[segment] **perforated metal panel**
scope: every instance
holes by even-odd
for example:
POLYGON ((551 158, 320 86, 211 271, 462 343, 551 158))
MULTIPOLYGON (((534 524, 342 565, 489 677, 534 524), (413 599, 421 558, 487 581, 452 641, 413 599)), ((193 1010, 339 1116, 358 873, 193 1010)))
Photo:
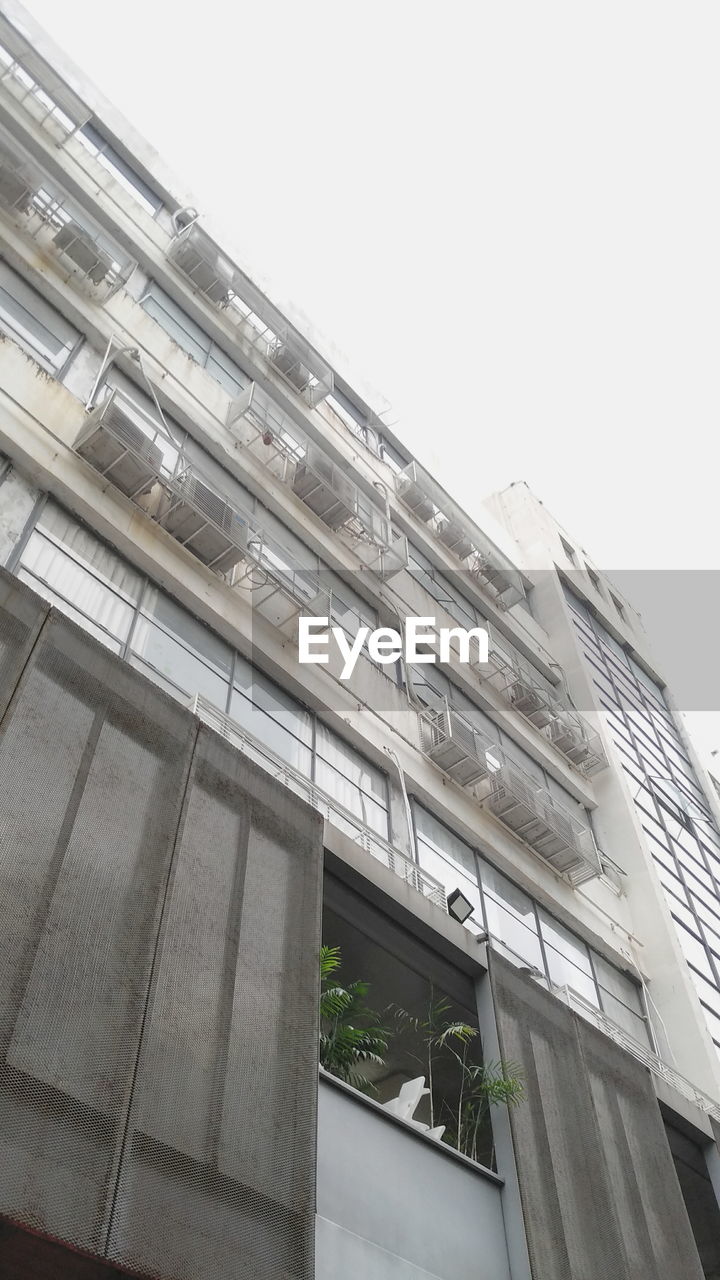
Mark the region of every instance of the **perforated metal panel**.
POLYGON ((320 817, 65 618, 50 609, 33 648, 32 636, 47 606, 1 575, 0 601, 26 628, 6 646, 12 681, 23 671, 0 729, 0 1215, 157 1280, 219 1280, 247 1276, 307 1280, 312 1276, 317 1066, 317 965, 322 842, 320 817))
POLYGON ((2 572, 0 576, 0 717, 4 714, 18 680, 49 610, 48 605, 39 597, 10 575, 2 572))
POLYGON ((649 1074, 644 1066, 495 953, 491 957, 491 976, 503 1057, 523 1065, 528 1100, 509 1111, 532 1270, 536 1280, 645 1280, 661 1275, 664 1280, 703 1280, 703 1274, 649 1074))

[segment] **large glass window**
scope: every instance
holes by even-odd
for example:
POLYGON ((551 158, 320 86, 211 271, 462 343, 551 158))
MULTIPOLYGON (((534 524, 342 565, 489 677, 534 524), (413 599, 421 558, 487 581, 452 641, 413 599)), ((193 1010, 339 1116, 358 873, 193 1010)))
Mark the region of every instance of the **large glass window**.
POLYGON ((365 823, 386 839, 389 834, 387 782, 384 774, 322 724, 318 722, 316 740, 315 779, 320 786, 365 823))
POLYGON ((119 653, 128 639, 143 581, 126 563, 53 504, 48 502, 24 549, 18 576, 51 603, 56 605, 108 647, 119 653))
POLYGON ((141 302, 144 309, 186 353, 209 372, 231 396, 235 394, 250 383, 250 379, 235 361, 222 350, 186 312, 166 293, 155 282, 151 282, 141 302))
MULTIPOLYGON (((705 983, 703 999, 707 1007, 713 1003, 707 993, 714 986, 720 1001, 720 980, 714 954, 700 922, 715 921, 720 913, 720 894, 709 846, 720 840, 703 793, 661 689, 634 658, 622 648, 596 618, 592 618, 567 588, 567 599, 579 632, 586 643, 588 632, 592 635, 593 658, 590 668, 610 730, 621 754, 631 796, 640 816, 686 959, 695 978, 705 983)), ((716 1023, 707 1022, 720 1050, 716 1023)))
POLYGON ((513 963, 531 970, 535 978, 551 989, 567 987, 645 1045, 651 1044, 640 988, 632 978, 618 969, 542 908, 524 891, 502 874, 415 800, 413 810, 418 862, 450 892, 458 887, 475 907, 468 926, 476 932, 485 927, 493 945, 513 963))
POLYGON ((38 293, 0 258, 0 331, 8 335, 35 358, 48 372, 59 373, 81 337, 78 331, 38 293))
POLYGON ((106 645, 186 704, 198 693, 234 719, 265 746, 321 788, 383 838, 389 837, 389 813, 386 775, 242 657, 211 630, 135 570, 85 528, 49 501, 23 549, 18 576, 106 645))
POLYGON ((157 194, 120 155, 96 127, 88 123, 76 132, 76 136, 85 148, 112 177, 116 181, 137 200, 141 207, 154 217, 163 206, 163 201, 157 194))
POLYGON ((481 859, 480 873, 488 932, 504 953, 515 963, 521 963, 545 975, 545 965, 540 940, 535 905, 530 897, 481 859))
POLYGON ((416 804, 413 809, 417 852, 419 864, 442 884, 447 894, 459 888, 463 894, 473 905, 473 914, 465 923, 473 932, 480 932, 484 928, 483 912, 474 852, 468 845, 424 808, 416 804))
POLYGON ((255 669, 245 660, 238 656, 229 714, 271 750, 308 777, 312 774, 312 718, 308 712, 255 669))

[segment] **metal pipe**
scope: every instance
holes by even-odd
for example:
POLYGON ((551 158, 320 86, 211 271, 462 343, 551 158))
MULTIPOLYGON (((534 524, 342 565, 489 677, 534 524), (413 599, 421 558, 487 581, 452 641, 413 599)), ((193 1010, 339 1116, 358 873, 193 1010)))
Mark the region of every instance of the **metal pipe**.
POLYGON ((120 348, 110 357, 109 353, 114 340, 112 336, 108 343, 104 359, 96 378, 88 400, 85 406, 87 412, 91 409, 102 380, 108 370, 121 354, 127 354, 141 365, 141 356, 137 347, 128 345, 120 348))
POLYGON ((394 750, 386 745, 384 749, 388 755, 392 758, 395 763, 398 773, 402 793, 404 801, 407 826, 408 830, 408 840, 410 853, 415 862, 417 859, 417 851, 414 833, 414 828, 412 820, 412 814, 406 787, 403 770, 398 756, 394 750))

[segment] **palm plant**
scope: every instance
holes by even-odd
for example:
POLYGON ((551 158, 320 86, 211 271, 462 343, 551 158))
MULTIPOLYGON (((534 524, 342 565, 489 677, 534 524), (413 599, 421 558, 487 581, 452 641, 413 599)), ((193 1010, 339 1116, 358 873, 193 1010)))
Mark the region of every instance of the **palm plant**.
POLYGON ((389 1006, 399 1027, 410 1030, 421 1037, 423 1045, 423 1057, 414 1054, 410 1055, 424 1067, 429 1090, 430 1128, 435 1125, 434 1072, 436 1062, 439 1053, 453 1042, 466 1048, 468 1044, 478 1033, 477 1029, 463 1022, 450 1019, 447 1016, 451 1008, 450 1003, 446 998, 435 999, 432 987, 426 1015, 421 1018, 413 1016, 400 1006, 394 1005, 389 1006))
POLYGON ((478 1028, 449 1017, 451 1006, 446 998, 436 999, 432 987, 427 1014, 423 1018, 414 1017, 399 1006, 391 1006, 397 1024, 419 1034, 423 1044, 423 1057, 412 1055, 425 1069, 429 1089, 430 1127, 434 1127, 437 1107, 435 1099, 434 1076, 438 1059, 451 1054, 460 1068, 460 1080, 456 1102, 443 1098, 438 1119, 446 1121, 445 1141, 473 1160, 477 1160, 479 1140, 487 1114, 492 1106, 502 1103, 508 1106, 517 1105, 525 1096, 521 1068, 516 1064, 499 1061, 481 1064, 472 1061, 469 1056, 473 1042, 479 1034, 478 1028))
POLYGON ((463 1154, 477 1161, 479 1156, 479 1139, 482 1134, 485 1121, 491 1107, 500 1104, 510 1107, 518 1104, 526 1097, 521 1069, 517 1064, 498 1061, 481 1064, 468 1062, 465 1049, 461 1055, 455 1055, 461 1067, 461 1083, 456 1107, 448 1107, 450 1119, 446 1133, 448 1142, 463 1154))
POLYGON ((339 947, 322 946, 320 952, 320 1063, 327 1071, 365 1093, 375 1092, 374 1086, 362 1069, 365 1064, 383 1065, 391 1032, 381 1025, 381 1015, 364 1004, 370 985, 358 979, 344 987, 336 979, 341 965, 341 952, 339 947))

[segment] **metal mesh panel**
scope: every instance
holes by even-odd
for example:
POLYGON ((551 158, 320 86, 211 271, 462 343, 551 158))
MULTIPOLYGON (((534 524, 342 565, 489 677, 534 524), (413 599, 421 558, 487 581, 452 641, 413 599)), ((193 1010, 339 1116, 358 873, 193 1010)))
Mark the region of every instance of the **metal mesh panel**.
POLYGON ((112 1184, 135 1062, 163 887, 169 870, 183 785, 189 764, 191 717, 136 679, 134 674, 61 616, 50 614, 4 722, 0 753, 0 1213, 93 1252, 103 1253, 112 1184))
POLYGON ((321 858, 320 819, 205 728, 198 741, 166 909, 111 1236, 109 1256, 135 1269, 180 1280, 202 1275, 224 1280, 245 1275, 270 1280, 313 1276, 313 1249, 317 1067, 317 965, 321 858))
MULTIPOLYGON (((247 1275, 307 1279, 312 1275, 317 1059, 317 959, 322 841, 320 818, 164 694, 52 609, 25 667, 0 731, 0 1215, 157 1280, 195 1280, 247 1275)), ((33 593, 19 592, 28 628, 32 618, 33 593)), ((12 649, 15 675, 20 671, 22 636, 12 649)), ((0 604, 10 598, 7 575, 1 574, 0 604)))
POLYGON ((48 605, 34 593, 4 571, 0 577, 0 718, 4 713, 48 611, 48 605))
POLYGON ((509 1111, 532 1270, 535 1280, 598 1280, 645 1280, 659 1274, 667 1280, 702 1280, 702 1272, 648 1071, 628 1054, 496 954, 491 955, 491 973, 502 1053, 506 1059, 520 1062, 525 1072, 528 1098, 524 1104, 509 1111))

